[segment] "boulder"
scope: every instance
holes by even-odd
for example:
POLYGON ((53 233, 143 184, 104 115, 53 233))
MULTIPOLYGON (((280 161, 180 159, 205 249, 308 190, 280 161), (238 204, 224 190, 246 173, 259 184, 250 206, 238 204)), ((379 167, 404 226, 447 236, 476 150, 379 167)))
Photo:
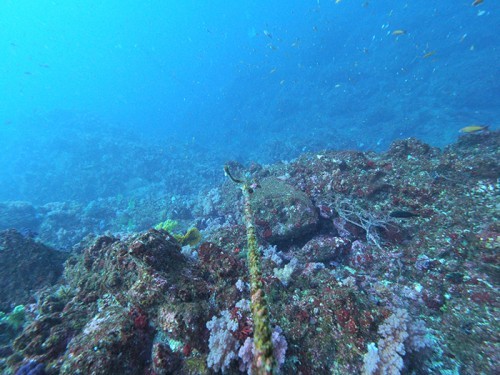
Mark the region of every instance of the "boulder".
POLYGON ((34 292, 45 287, 52 285, 57 282, 63 271, 63 263, 69 254, 58 251, 35 241, 31 238, 23 235, 16 230, 11 229, 0 232, 0 310, 6 312, 10 312, 15 305, 26 304, 33 300, 33 296, 34 292))
POLYGON ((255 218, 255 224, 261 237, 268 242, 272 244, 276 244, 299 239, 314 232, 316 230, 319 218, 318 213, 316 208, 306 194, 296 189, 282 180, 272 177, 268 177, 259 182, 259 188, 255 188, 251 196, 251 203, 255 218))
POLYGON ((313 238, 309 241, 297 252, 296 257, 305 262, 330 262, 334 261, 339 262, 349 253, 350 247, 350 241, 344 238, 340 237, 328 236, 322 235, 313 238))

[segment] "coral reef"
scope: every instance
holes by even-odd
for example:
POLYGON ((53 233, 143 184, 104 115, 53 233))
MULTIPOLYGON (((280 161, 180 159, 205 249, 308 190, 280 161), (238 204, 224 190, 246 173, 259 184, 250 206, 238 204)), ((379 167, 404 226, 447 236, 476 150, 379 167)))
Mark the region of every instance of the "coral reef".
POLYGON ((52 285, 57 282, 63 271, 63 264, 68 254, 55 250, 35 241, 31 238, 23 235, 19 232, 15 230, 5 230, 0 233, 0 311, 9 312, 15 306, 34 302, 34 292, 43 287, 52 285))
MULTIPOLYGON (((182 228, 198 227, 204 240, 185 254, 175 237, 160 229, 129 235, 103 236, 83 242, 65 263, 64 279, 54 286, 57 277, 45 284, 27 285, 23 294, 0 293, 6 315, 16 305, 25 304, 26 322, 0 345, 0 371, 8 375, 40 366, 47 374, 67 373, 128 373, 235 374, 251 370, 257 322, 249 307, 256 281, 249 276, 247 254, 255 244, 261 257, 259 287, 266 295, 273 347, 272 357, 286 374, 364 373, 368 374, 495 373, 500 360, 495 346, 498 339, 498 275, 500 236, 498 213, 500 133, 493 132, 465 135, 456 143, 441 151, 412 138, 394 142, 386 153, 333 151, 305 154, 291 162, 266 166, 250 165, 244 179, 253 182, 252 204, 255 214, 256 240, 247 247, 243 196, 230 180, 209 189, 210 194, 200 194, 190 223, 182 228), (267 227, 278 237, 266 235, 267 227), (29 298, 36 291, 37 299, 29 298)), ((28 260, 6 256, 7 243, 48 252, 44 246, 13 231, 1 233, 0 253, 12 269, 28 260)), ((27 269, 31 270, 41 258, 31 254, 27 269)), ((242 166, 231 163, 235 175, 245 175, 242 166)))
POLYGON ((180 252, 180 247, 174 238, 157 231, 153 230, 123 242, 111 237, 100 237, 79 256, 68 260, 65 272, 65 280, 69 288, 75 292, 71 295, 48 293, 41 297, 44 312, 41 317, 26 327, 22 334, 15 340, 13 346, 16 351, 46 365, 47 373, 75 374, 83 372, 131 374, 141 372, 153 362, 158 373, 173 372, 180 364, 179 359, 182 355, 182 348, 188 341, 192 351, 205 349, 200 346, 208 311, 204 296, 208 295, 205 286, 196 275, 196 269, 188 269, 189 262, 180 252))
POLYGON ((38 215, 34 206, 28 202, 14 201, 9 202, 0 202, 0 231, 3 230, 15 228, 20 230, 25 229, 31 231, 36 231, 40 224, 40 216, 38 215))

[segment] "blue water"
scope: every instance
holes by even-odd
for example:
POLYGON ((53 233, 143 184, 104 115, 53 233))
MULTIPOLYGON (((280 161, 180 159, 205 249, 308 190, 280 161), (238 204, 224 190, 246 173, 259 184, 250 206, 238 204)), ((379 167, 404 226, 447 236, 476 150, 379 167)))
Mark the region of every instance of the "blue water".
POLYGON ((196 191, 197 181, 215 182, 225 160, 268 163, 294 158, 302 152, 333 149, 385 150, 392 140, 414 136, 440 148, 457 139, 459 128, 476 123, 497 128, 500 109, 500 2, 488 0, 476 7, 469 1, 324 1, 237 1, 89 1, 7 0, 0 3, 0 147, 0 200, 26 200, 38 204, 69 199, 84 201, 126 193, 129 189, 156 183, 177 192, 196 191), (403 30, 402 35, 392 35, 395 30, 403 30))

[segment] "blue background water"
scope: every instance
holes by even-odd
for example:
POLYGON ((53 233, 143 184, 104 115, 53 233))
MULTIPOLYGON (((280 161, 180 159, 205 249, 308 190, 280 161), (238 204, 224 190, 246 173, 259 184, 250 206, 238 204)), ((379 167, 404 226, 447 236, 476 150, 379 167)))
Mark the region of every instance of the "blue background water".
POLYGON ((454 141, 460 128, 473 124, 487 124, 496 129, 500 106, 499 2, 486 0, 475 8, 470 1, 322 1, 142 1, 81 1, 15 0, 0 3, 0 201, 19 199, 40 203, 70 199, 84 201, 124 193, 131 189, 159 182, 162 188, 185 192, 198 187, 184 171, 189 170, 199 181, 213 181, 221 175, 220 166, 227 160, 270 162, 296 157, 300 152, 344 148, 384 150, 393 139, 414 136, 439 147, 454 141), (393 30, 406 30, 405 35, 395 36, 393 30))

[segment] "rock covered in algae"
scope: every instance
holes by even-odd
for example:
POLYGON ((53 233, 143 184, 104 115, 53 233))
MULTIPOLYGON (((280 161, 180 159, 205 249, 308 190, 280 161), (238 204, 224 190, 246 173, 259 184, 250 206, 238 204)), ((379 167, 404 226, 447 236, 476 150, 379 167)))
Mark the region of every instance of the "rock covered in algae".
POLYGON ((100 237, 80 255, 70 258, 66 264, 65 276, 68 292, 43 296, 38 304, 45 307, 40 315, 23 332, 14 342, 15 355, 8 359, 14 369, 33 359, 45 364, 47 373, 76 374, 127 374, 150 373, 166 374, 182 371, 180 359, 205 350, 206 346, 203 340, 208 313, 206 284, 199 278, 197 269, 181 252, 180 246, 174 238, 162 231, 152 230, 123 240, 106 236, 100 237))
POLYGON ((274 244, 290 241, 304 236, 311 233, 316 229, 318 222, 318 214, 316 209, 311 201, 306 194, 295 188, 285 182, 273 177, 269 177, 259 181, 260 187, 255 189, 251 197, 251 202, 255 217, 255 224, 258 229, 260 236, 268 242, 274 244))
POLYGON ((5 230, 0 233, 0 310, 8 312, 16 305, 32 302, 34 292, 44 287, 54 284, 62 274, 63 270, 63 263, 69 254, 58 251, 39 243, 15 230, 5 230))

